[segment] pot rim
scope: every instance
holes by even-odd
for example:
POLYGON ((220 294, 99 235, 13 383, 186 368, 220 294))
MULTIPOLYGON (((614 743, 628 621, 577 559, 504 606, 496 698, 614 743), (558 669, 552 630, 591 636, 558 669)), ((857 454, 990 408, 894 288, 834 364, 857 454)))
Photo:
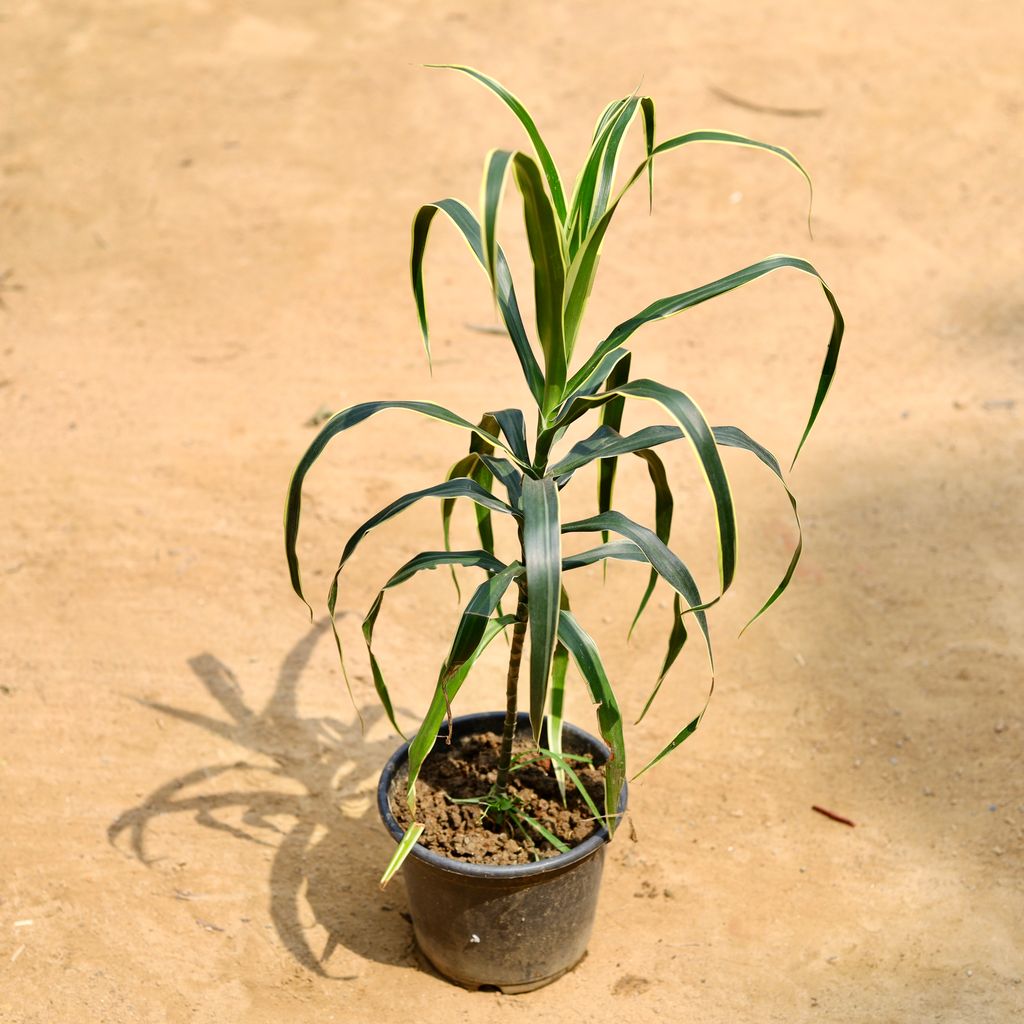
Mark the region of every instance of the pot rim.
MULTIPOLYGON (((431 851, 417 843, 409 855, 437 869, 456 874, 484 878, 513 879, 543 875, 565 869, 597 852, 611 838, 606 827, 600 825, 596 832, 570 851, 527 864, 505 865, 490 865, 459 861, 431 851)), ((385 826, 398 843, 405 833, 391 812, 389 800, 391 784, 398 771, 407 760, 410 741, 406 741, 388 760, 380 776, 377 793, 378 811, 385 826)), ((493 728, 495 720, 500 724, 504 718, 504 711, 470 713, 454 717, 452 726, 462 735, 493 728)), ((578 742, 591 746, 607 760, 611 752, 602 741, 569 722, 563 722, 563 733, 578 742)), ((619 801, 618 816, 622 817, 627 803, 627 786, 624 781, 619 801)), ((517 727, 529 726, 529 714, 519 711, 517 727)))

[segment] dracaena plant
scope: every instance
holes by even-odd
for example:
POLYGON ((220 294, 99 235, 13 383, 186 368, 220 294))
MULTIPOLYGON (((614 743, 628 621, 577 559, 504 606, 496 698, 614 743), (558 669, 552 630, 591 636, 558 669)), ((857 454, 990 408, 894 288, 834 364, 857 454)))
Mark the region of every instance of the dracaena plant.
MULTIPOLYGON (((796 504, 776 457, 736 426, 711 426, 690 394, 679 387, 632 375, 631 343, 638 330, 772 273, 787 268, 817 279, 832 311, 833 325, 808 421, 795 451, 799 454, 833 380, 844 329, 842 316, 831 291, 809 261, 776 254, 707 284, 659 299, 615 327, 574 366, 581 326, 606 233, 625 193, 643 179, 651 191, 654 158, 699 143, 717 143, 765 150, 792 165, 811 184, 804 169, 787 150, 729 132, 699 130, 657 141, 653 100, 632 95, 607 105, 597 123, 586 160, 570 193, 531 116, 519 100, 499 83, 471 68, 455 67, 497 95, 518 119, 532 143, 532 152, 492 150, 484 161, 479 215, 458 199, 447 198, 422 206, 413 220, 412 286, 427 359, 430 351, 422 266, 429 230, 438 212, 453 223, 481 266, 531 395, 536 428, 531 446, 523 410, 488 411, 475 422, 429 401, 363 402, 332 415, 304 454, 291 481, 285 516, 286 550, 292 585, 303 596, 295 547, 304 476, 331 439, 383 410, 404 410, 458 427, 470 435, 468 450, 440 483, 399 497, 361 525, 345 544, 326 602, 333 622, 342 572, 368 532, 425 498, 441 499, 444 550, 421 552, 398 569, 378 593, 362 624, 375 689, 393 725, 398 729, 383 673, 371 645, 385 593, 426 568, 472 566, 485 576, 466 605, 438 676, 433 697, 409 749, 408 800, 413 809, 417 775, 475 661, 496 636, 511 627, 504 727, 497 780, 487 799, 493 808, 506 808, 519 704, 519 672, 525 638, 529 634, 528 707, 534 737, 539 739, 544 719, 555 772, 563 789, 569 764, 560 751, 562 712, 568 660, 572 658, 596 707, 599 731, 612 753, 605 767, 605 818, 612 829, 627 762, 620 705, 593 639, 570 610, 569 578, 579 568, 614 558, 648 567, 648 582, 633 624, 644 610, 659 577, 675 592, 665 658, 642 714, 646 714, 687 638, 687 621, 696 625, 713 671, 707 613, 734 580, 737 535, 733 498, 719 449, 726 446, 750 452, 780 481, 794 510, 798 540, 784 576, 754 617, 766 610, 786 590, 802 553, 796 504), (714 501, 720 579, 714 595, 702 594, 686 564, 669 547, 674 501, 657 447, 678 441, 690 447, 714 501), (522 318, 509 266, 498 239, 499 210, 511 176, 521 198, 533 274, 537 329, 531 333, 522 318), (612 507, 617 460, 627 454, 644 459, 655 491, 654 528, 639 524, 612 507), (558 496, 576 473, 597 462, 597 514, 563 522, 558 496), (480 545, 476 550, 451 550, 448 529, 453 507, 460 497, 475 503, 480 545), (625 435, 619 432, 627 400, 657 405, 668 422, 625 435), (615 175, 627 130, 639 119, 646 156, 618 188, 615 175), (518 547, 509 553, 495 550, 493 516, 509 516, 517 527, 518 547), (593 415, 595 431, 564 453, 557 448, 569 426, 593 415), (592 534, 601 542, 581 554, 563 554, 563 535, 592 534), (515 612, 504 613, 501 601, 512 590, 515 612)), ((642 770, 646 771, 695 732, 707 707, 684 726, 642 770)), ((415 825, 401 845, 406 853, 421 830, 415 825)))

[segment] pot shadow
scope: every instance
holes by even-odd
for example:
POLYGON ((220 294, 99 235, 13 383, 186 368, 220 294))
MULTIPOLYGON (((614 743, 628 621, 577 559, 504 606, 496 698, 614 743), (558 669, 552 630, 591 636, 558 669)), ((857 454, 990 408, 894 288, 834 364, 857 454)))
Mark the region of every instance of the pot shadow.
MULTIPOLYGON (((158 860, 147 853, 147 828, 154 819, 173 814, 191 814, 201 826, 274 850, 269 880, 269 910, 272 923, 283 944, 301 965, 323 977, 332 977, 324 967, 339 945, 360 956, 395 966, 419 967, 402 895, 393 889, 383 894, 376 883, 391 851, 391 842, 376 822, 376 777, 396 744, 394 739, 370 740, 361 734, 359 722, 349 725, 331 717, 301 717, 298 708, 298 686, 313 651, 329 624, 319 621, 289 652, 280 667, 273 693, 261 712, 251 709, 232 670, 208 652, 189 659, 189 667, 226 713, 223 719, 145 699, 138 703, 235 743, 272 762, 202 766, 171 779, 154 790, 142 803, 123 812, 107 829, 108 840, 116 847, 126 834, 132 854, 148 867, 158 860), (304 900, 328 938, 318 957, 307 938, 312 926, 302 922, 304 900), (231 773, 242 773, 248 785, 209 793, 211 780, 227 781, 231 773), (255 772, 289 783, 282 790, 250 785, 255 772), (218 816, 240 813, 242 828, 218 816), (282 829, 275 820, 283 817, 294 819, 290 828, 282 829)), ((367 730, 381 720, 384 711, 375 705, 361 710, 367 730)))

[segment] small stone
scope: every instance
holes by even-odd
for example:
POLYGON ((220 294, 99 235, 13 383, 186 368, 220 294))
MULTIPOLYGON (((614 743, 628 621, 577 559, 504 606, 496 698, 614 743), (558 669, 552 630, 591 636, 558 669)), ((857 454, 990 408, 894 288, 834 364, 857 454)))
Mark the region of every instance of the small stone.
POLYGON ((730 194, 729 198, 729 202, 734 205, 735 205, 741 202, 743 198, 743 193, 740 191, 735 191, 730 194))
POLYGON ((1002 847, 998 846, 994 846, 992 851, 996 856, 1000 856, 1004 855, 1005 851, 1002 847))
POLYGON ((889 758, 889 763, 894 766, 898 764, 899 762, 897 757, 894 756, 889 758))
POLYGON ((934 790, 930 787, 925 787, 922 791, 923 795, 927 797, 931 797, 934 796, 934 790))
POLYGON ((994 724, 993 730, 996 734, 1000 734, 1006 731, 1007 727, 1006 722, 1001 721, 994 724))
POLYGON ((965 972, 965 973, 967 977, 972 977, 973 975, 973 970, 969 969, 968 968, 965 972))

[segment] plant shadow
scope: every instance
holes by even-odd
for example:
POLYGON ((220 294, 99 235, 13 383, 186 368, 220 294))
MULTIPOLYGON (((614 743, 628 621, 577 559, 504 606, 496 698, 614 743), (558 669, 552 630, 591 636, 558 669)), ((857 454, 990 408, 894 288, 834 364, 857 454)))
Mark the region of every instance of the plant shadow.
MULTIPOLYGON (((279 669, 273 693, 261 711, 251 709, 232 670, 208 652, 189 659, 189 667, 226 713, 223 719, 145 699, 139 703, 250 750, 263 762, 202 766, 171 779, 151 792, 142 803, 123 812, 107 829, 108 839, 114 846, 126 834, 132 854, 149 867, 157 859, 147 855, 147 828, 152 821, 165 815, 192 814, 199 825, 274 850, 269 880, 269 913, 279 938, 298 962, 317 975, 331 977, 325 966, 339 945, 360 956, 397 966, 419 966, 401 892, 381 893, 377 883, 392 843, 376 823, 375 778, 396 744, 394 739, 371 740, 362 735, 359 722, 349 725, 331 717, 302 717, 298 708, 298 687, 316 644, 329 626, 324 620, 316 624, 288 653, 279 669), (318 957, 306 936, 313 926, 302 922, 304 901, 328 937, 318 957), (231 773, 243 773, 248 785, 209 793, 210 780, 228 781, 231 773), (253 773, 288 782, 286 789, 250 785, 253 773), (240 812, 242 828, 218 816, 240 812), (289 828, 278 827, 281 817, 294 821, 289 828)), ((367 730, 380 720, 384 711, 377 706, 361 709, 367 730)))

